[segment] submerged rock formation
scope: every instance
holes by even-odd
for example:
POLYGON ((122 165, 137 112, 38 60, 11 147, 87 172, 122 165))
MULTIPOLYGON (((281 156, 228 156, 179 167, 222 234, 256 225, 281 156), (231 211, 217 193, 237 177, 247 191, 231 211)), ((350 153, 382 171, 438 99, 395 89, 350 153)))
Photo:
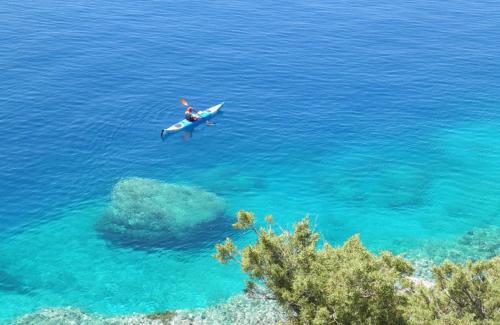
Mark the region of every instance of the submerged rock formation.
POLYGON ((200 229, 209 227, 223 216, 226 208, 223 200, 214 194, 198 188, 164 183, 158 180, 139 178, 129 178, 120 181, 115 186, 112 193, 112 202, 105 212, 103 218, 97 223, 97 230, 107 239, 120 244, 131 244, 137 246, 158 246, 165 242, 182 241, 199 233, 200 229))
POLYGON ((0 270, 0 290, 5 291, 16 292, 22 294, 28 293, 29 289, 21 280, 14 276, 6 272, 7 271, 0 270))
POLYGON ((423 248, 425 255, 438 263, 448 259, 454 262, 461 263, 465 262, 467 260, 472 260, 489 259, 494 257, 500 255, 500 227, 492 226, 482 228, 475 228, 470 230, 456 240, 444 243, 430 243, 423 248))
POLYGON ((429 241, 420 248, 410 251, 406 254, 408 259, 412 260, 416 268, 416 274, 420 276, 430 277, 430 270, 433 266, 441 263, 445 260, 449 260, 456 263, 463 263, 468 260, 476 261, 479 260, 486 260, 500 255, 500 227, 494 226, 490 226, 482 228, 474 228, 454 240, 442 241, 429 241))

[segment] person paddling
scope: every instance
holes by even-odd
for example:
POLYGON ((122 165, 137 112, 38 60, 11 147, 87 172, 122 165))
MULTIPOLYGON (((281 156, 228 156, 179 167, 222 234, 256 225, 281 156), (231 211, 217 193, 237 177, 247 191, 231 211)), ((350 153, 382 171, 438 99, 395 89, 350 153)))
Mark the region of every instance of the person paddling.
MULTIPOLYGON (((199 113, 195 113, 194 114, 193 109, 184 98, 180 98, 180 100, 181 104, 187 107, 184 114, 186 120, 193 122, 200 120, 202 117, 197 114, 199 113)), ((216 124, 217 123, 207 120, 206 119, 205 124, 208 126, 212 126, 216 124)))
POLYGON ((186 110, 184 114, 185 115, 185 119, 191 122, 197 121, 201 118, 195 114, 197 113, 193 113, 193 110, 191 106, 189 106, 186 110))

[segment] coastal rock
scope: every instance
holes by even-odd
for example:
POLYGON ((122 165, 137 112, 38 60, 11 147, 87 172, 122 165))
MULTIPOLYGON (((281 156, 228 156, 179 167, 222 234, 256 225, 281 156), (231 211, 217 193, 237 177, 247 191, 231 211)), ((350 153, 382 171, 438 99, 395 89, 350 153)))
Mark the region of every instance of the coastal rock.
POLYGON ((224 325, 243 324, 247 325, 270 324, 268 325, 285 323, 287 319, 286 315, 283 309, 274 301, 259 299, 253 299, 244 294, 240 294, 232 297, 223 303, 205 309, 195 310, 182 310, 178 311, 175 317, 171 320, 171 324, 182 325, 209 325, 213 324, 224 325))
POLYGON ((120 181, 115 186, 112 193, 112 202, 97 225, 97 230, 107 239, 120 244, 140 246, 144 245, 151 246, 160 245, 166 241, 181 241, 191 237, 204 227, 210 226, 223 216, 226 208, 223 200, 214 194, 195 187, 164 183, 158 180, 139 178, 129 178, 120 181))
POLYGON ((420 285, 427 288, 431 288, 434 287, 435 283, 431 281, 424 278, 417 277, 413 276, 407 278, 416 285, 420 285))
POLYGON ((253 299, 243 294, 239 294, 230 298, 226 301, 212 307, 203 309, 185 310, 180 310, 173 312, 146 314, 138 314, 125 316, 107 317, 103 315, 87 313, 77 308, 70 307, 64 308, 51 308, 43 309, 34 313, 22 316, 13 321, 12 325, 54 325, 67 324, 90 325, 162 325, 170 324, 173 325, 231 325, 236 324, 253 325, 268 324, 270 325, 284 323, 287 319, 286 315, 282 308, 274 301, 258 299, 253 299))
POLYGON ((25 315, 14 320, 12 324, 15 325, 59 325, 63 324, 94 325, 164 325, 165 323, 159 320, 148 318, 147 315, 136 315, 112 317, 105 317, 100 315, 87 313, 77 308, 69 307, 65 308, 48 308, 40 310, 34 313, 25 315))
POLYGON ((37 312, 30 314, 25 315, 17 319, 13 323, 13 325, 32 325, 36 324, 41 325, 48 325, 71 324, 90 324, 93 318, 89 315, 76 308, 67 307, 69 308, 51 308, 43 309, 37 312))

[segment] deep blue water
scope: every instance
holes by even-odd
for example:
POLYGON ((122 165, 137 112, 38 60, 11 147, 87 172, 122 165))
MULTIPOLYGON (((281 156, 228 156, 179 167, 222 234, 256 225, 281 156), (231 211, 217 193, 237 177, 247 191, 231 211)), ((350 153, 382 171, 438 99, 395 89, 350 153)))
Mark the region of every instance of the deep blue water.
MULTIPOLYGON (((231 215, 240 208, 254 211, 261 217, 270 212, 285 227, 308 213, 326 239, 337 243, 357 232, 371 250, 387 249, 397 252, 418 248, 426 239, 449 240, 475 227, 500 226, 500 4, 496 1, 263 1, 17 1, 3 0, 0 5, 0 201, 0 265, 4 284, 0 286, 0 319, 7 319, 45 307, 72 306, 109 315, 208 306, 242 290, 241 277, 236 268, 218 266, 211 258, 213 237, 197 250, 160 250, 155 253, 112 247, 94 233, 93 225, 101 216, 114 184, 122 178, 136 176, 200 186, 225 198, 231 215), (160 140, 159 131, 183 118, 179 97, 186 97, 195 108, 204 108, 225 100, 224 113, 215 118, 217 125, 160 140)), ((240 237, 241 244, 252 238, 240 237)))

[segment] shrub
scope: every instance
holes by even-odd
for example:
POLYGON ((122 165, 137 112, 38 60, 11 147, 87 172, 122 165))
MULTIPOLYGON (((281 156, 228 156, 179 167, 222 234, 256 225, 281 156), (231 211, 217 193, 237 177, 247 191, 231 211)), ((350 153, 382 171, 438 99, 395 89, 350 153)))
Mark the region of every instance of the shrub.
POLYGON ((407 316, 413 324, 428 324, 432 323, 441 324, 500 324, 500 258, 496 257, 490 260, 473 263, 469 261, 463 265, 457 264, 446 261, 440 266, 433 268, 432 272, 435 280, 435 286, 431 288, 417 287, 410 296, 410 302, 407 316))
POLYGON ((254 220, 254 215, 248 212, 240 211, 233 227, 237 229, 251 229, 257 234, 257 242, 239 251, 230 239, 216 246, 217 252, 214 257, 224 264, 232 260, 241 264, 242 269, 251 279, 247 282, 246 291, 250 294, 268 299, 276 299, 289 313, 290 324, 403 324, 407 296, 401 289, 409 287, 409 282, 404 278, 413 271, 410 264, 402 259, 385 252, 378 256, 373 255, 362 246, 358 236, 351 237, 342 247, 333 247, 326 243, 321 249, 317 249, 319 234, 311 230, 307 218, 297 223, 293 232, 283 231, 278 234, 273 229, 271 217, 266 218, 268 227, 257 229, 254 220), (270 295, 256 286, 259 282, 263 283, 269 291, 270 295))
POLYGON ((290 324, 477 324, 500 324, 500 258, 496 257, 488 261, 468 262, 463 265, 446 262, 433 269, 434 285, 429 288, 411 281, 409 277, 413 272, 411 264, 402 258, 386 252, 374 256, 363 246, 358 236, 350 237, 341 247, 333 247, 326 242, 319 248, 319 234, 310 229, 308 217, 295 224, 293 232, 282 230, 278 233, 274 231, 272 217, 266 217, 266 227, 256 228, 254 214, 241 210, 233 227, 240 230, 251 230, 257 235, 256 243, 239 250, 228 237, 223 244, 217 244, 215 258, 224 264, 235 260, 249 277, 245 291, 251 296, 275 300, 287 311, 290 324))

